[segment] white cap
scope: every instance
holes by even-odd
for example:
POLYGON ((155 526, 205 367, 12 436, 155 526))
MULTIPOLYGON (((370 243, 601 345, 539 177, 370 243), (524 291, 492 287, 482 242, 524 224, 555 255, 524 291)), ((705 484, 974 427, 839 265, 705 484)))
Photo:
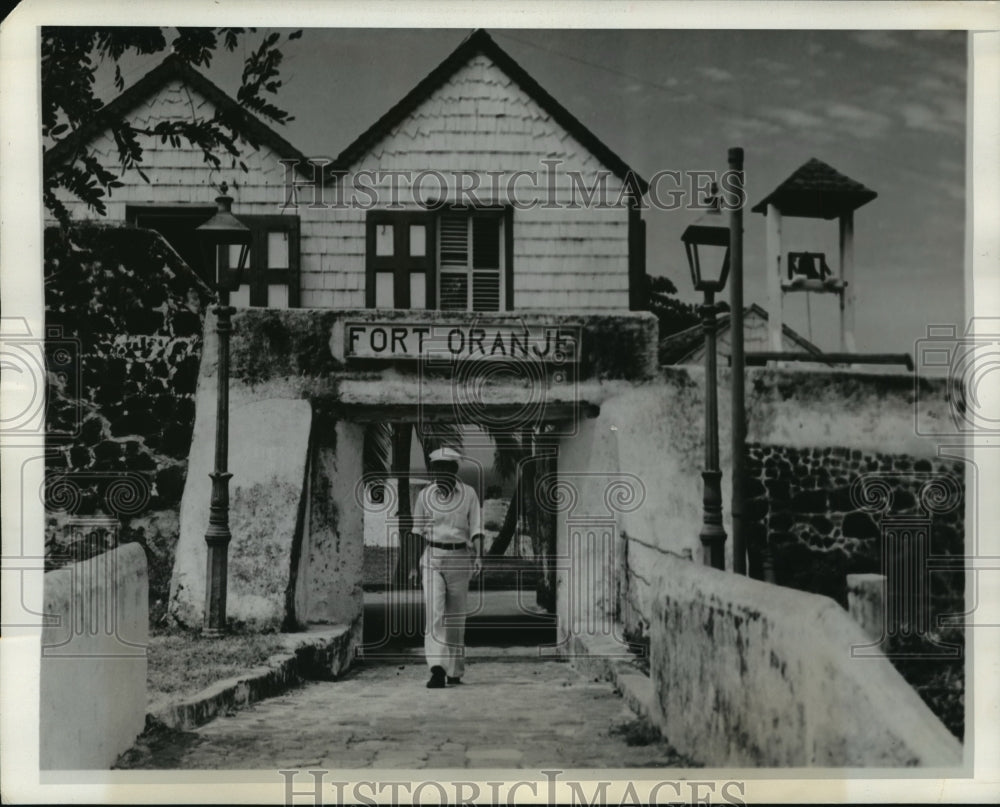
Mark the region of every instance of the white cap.
POLYGON ((453 448, 445 446, 432 451, 429 456, 430 462, 441 461, 446 461, 458 463, 464 458, 458 451, 453 448))

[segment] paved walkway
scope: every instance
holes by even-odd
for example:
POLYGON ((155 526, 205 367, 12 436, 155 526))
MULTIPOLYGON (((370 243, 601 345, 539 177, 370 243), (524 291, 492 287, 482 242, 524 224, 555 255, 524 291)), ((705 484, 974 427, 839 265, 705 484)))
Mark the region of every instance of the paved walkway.
POLYGON ((565 662, 509 659, 468 663, 464 684, 442 690, 426 690, 426 667, 421 663, 371 664, 357 668, 338 681, 310 683, 189 732, 171 732, 143 738, 120 767, 141 768, 273 769, 317 767, 328 770, 367 768, 482 768, 675 767, 691 765, 660 740, 628 746, 641 733, 641 725, 608 682, 586 679, 565 662))

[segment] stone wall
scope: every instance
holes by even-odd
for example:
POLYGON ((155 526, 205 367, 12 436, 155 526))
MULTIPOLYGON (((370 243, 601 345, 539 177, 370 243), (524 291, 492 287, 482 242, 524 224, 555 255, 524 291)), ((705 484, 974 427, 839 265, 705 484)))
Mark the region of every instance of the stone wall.
POLYGON ((44 574, 44 612, 48 617, 42 631, 40 681, 40 768, 45 769, 109 769, 119 754, 129 748, 145 727, 148 629, 148 582, 145 552, 135 543, 44 574))
POLYGON ((202 318, 211 294, 197 276, 155 232, 113 226, 81 225, 65 231, 50 226, 45 232, 45 278, 48 379, 46 478, 44 496, 47 513, 46 550, 50 568, 80 557, 84 547, 75 543, 75 522, 85 517, 110 516, 118 521, 117 540, 142 542, 149 554, 151 577, 150 595, 155 614, 162 612, 178 529, 177 512, 185 479, 202 342, 202 318))
MULTIPOLYGON (((936 555, 958 556, 964 554, 964 464, 956 461, 852 449, 796 447, 755 443, 748 446, 747 516, 754 522, 747 531, 755 575, 760 577, 760 551, 767 541, 773 554, 777 583, 826 595, 847 606, 847 573, 882 573, 882 523, 901 518, 925 519, 930 527, 930 553, 936 555), (884 506, 873 507, 872 491, 884 496, 884 506)), ((939 608, 959 613, 964 595, 964 577, 961 572, 935 573, 931 591, 939 608)))

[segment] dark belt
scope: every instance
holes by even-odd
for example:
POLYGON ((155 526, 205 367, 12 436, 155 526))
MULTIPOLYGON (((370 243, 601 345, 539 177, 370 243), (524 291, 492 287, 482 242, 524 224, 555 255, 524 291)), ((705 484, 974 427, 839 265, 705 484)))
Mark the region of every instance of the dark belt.
POLYGON ((436 542, 427 540, 426 543, 429 546, 440 549, 454 549, 467 548, 467 542, 448 543, 436 542))

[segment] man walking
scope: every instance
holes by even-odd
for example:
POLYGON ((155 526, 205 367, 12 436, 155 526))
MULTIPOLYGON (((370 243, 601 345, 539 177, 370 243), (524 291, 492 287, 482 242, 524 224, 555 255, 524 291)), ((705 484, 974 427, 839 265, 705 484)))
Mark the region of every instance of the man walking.
MULTIPOLYGON (((413 514, 413 531, 425 538, 425 549, 420 559, 425 611, 425 656, 431 675, 427 688, 439 688, 460 683, 464 670, 464 640, 469 581, 481 572, 483 535, 481 507, 476 492, 457 478, 461 455, 454 449, 445 446, 430 453, 430 470, 433 481, 418 495, 413 514)), ((409 575, 414 578, 418 572, 414 568, 409 575)))

